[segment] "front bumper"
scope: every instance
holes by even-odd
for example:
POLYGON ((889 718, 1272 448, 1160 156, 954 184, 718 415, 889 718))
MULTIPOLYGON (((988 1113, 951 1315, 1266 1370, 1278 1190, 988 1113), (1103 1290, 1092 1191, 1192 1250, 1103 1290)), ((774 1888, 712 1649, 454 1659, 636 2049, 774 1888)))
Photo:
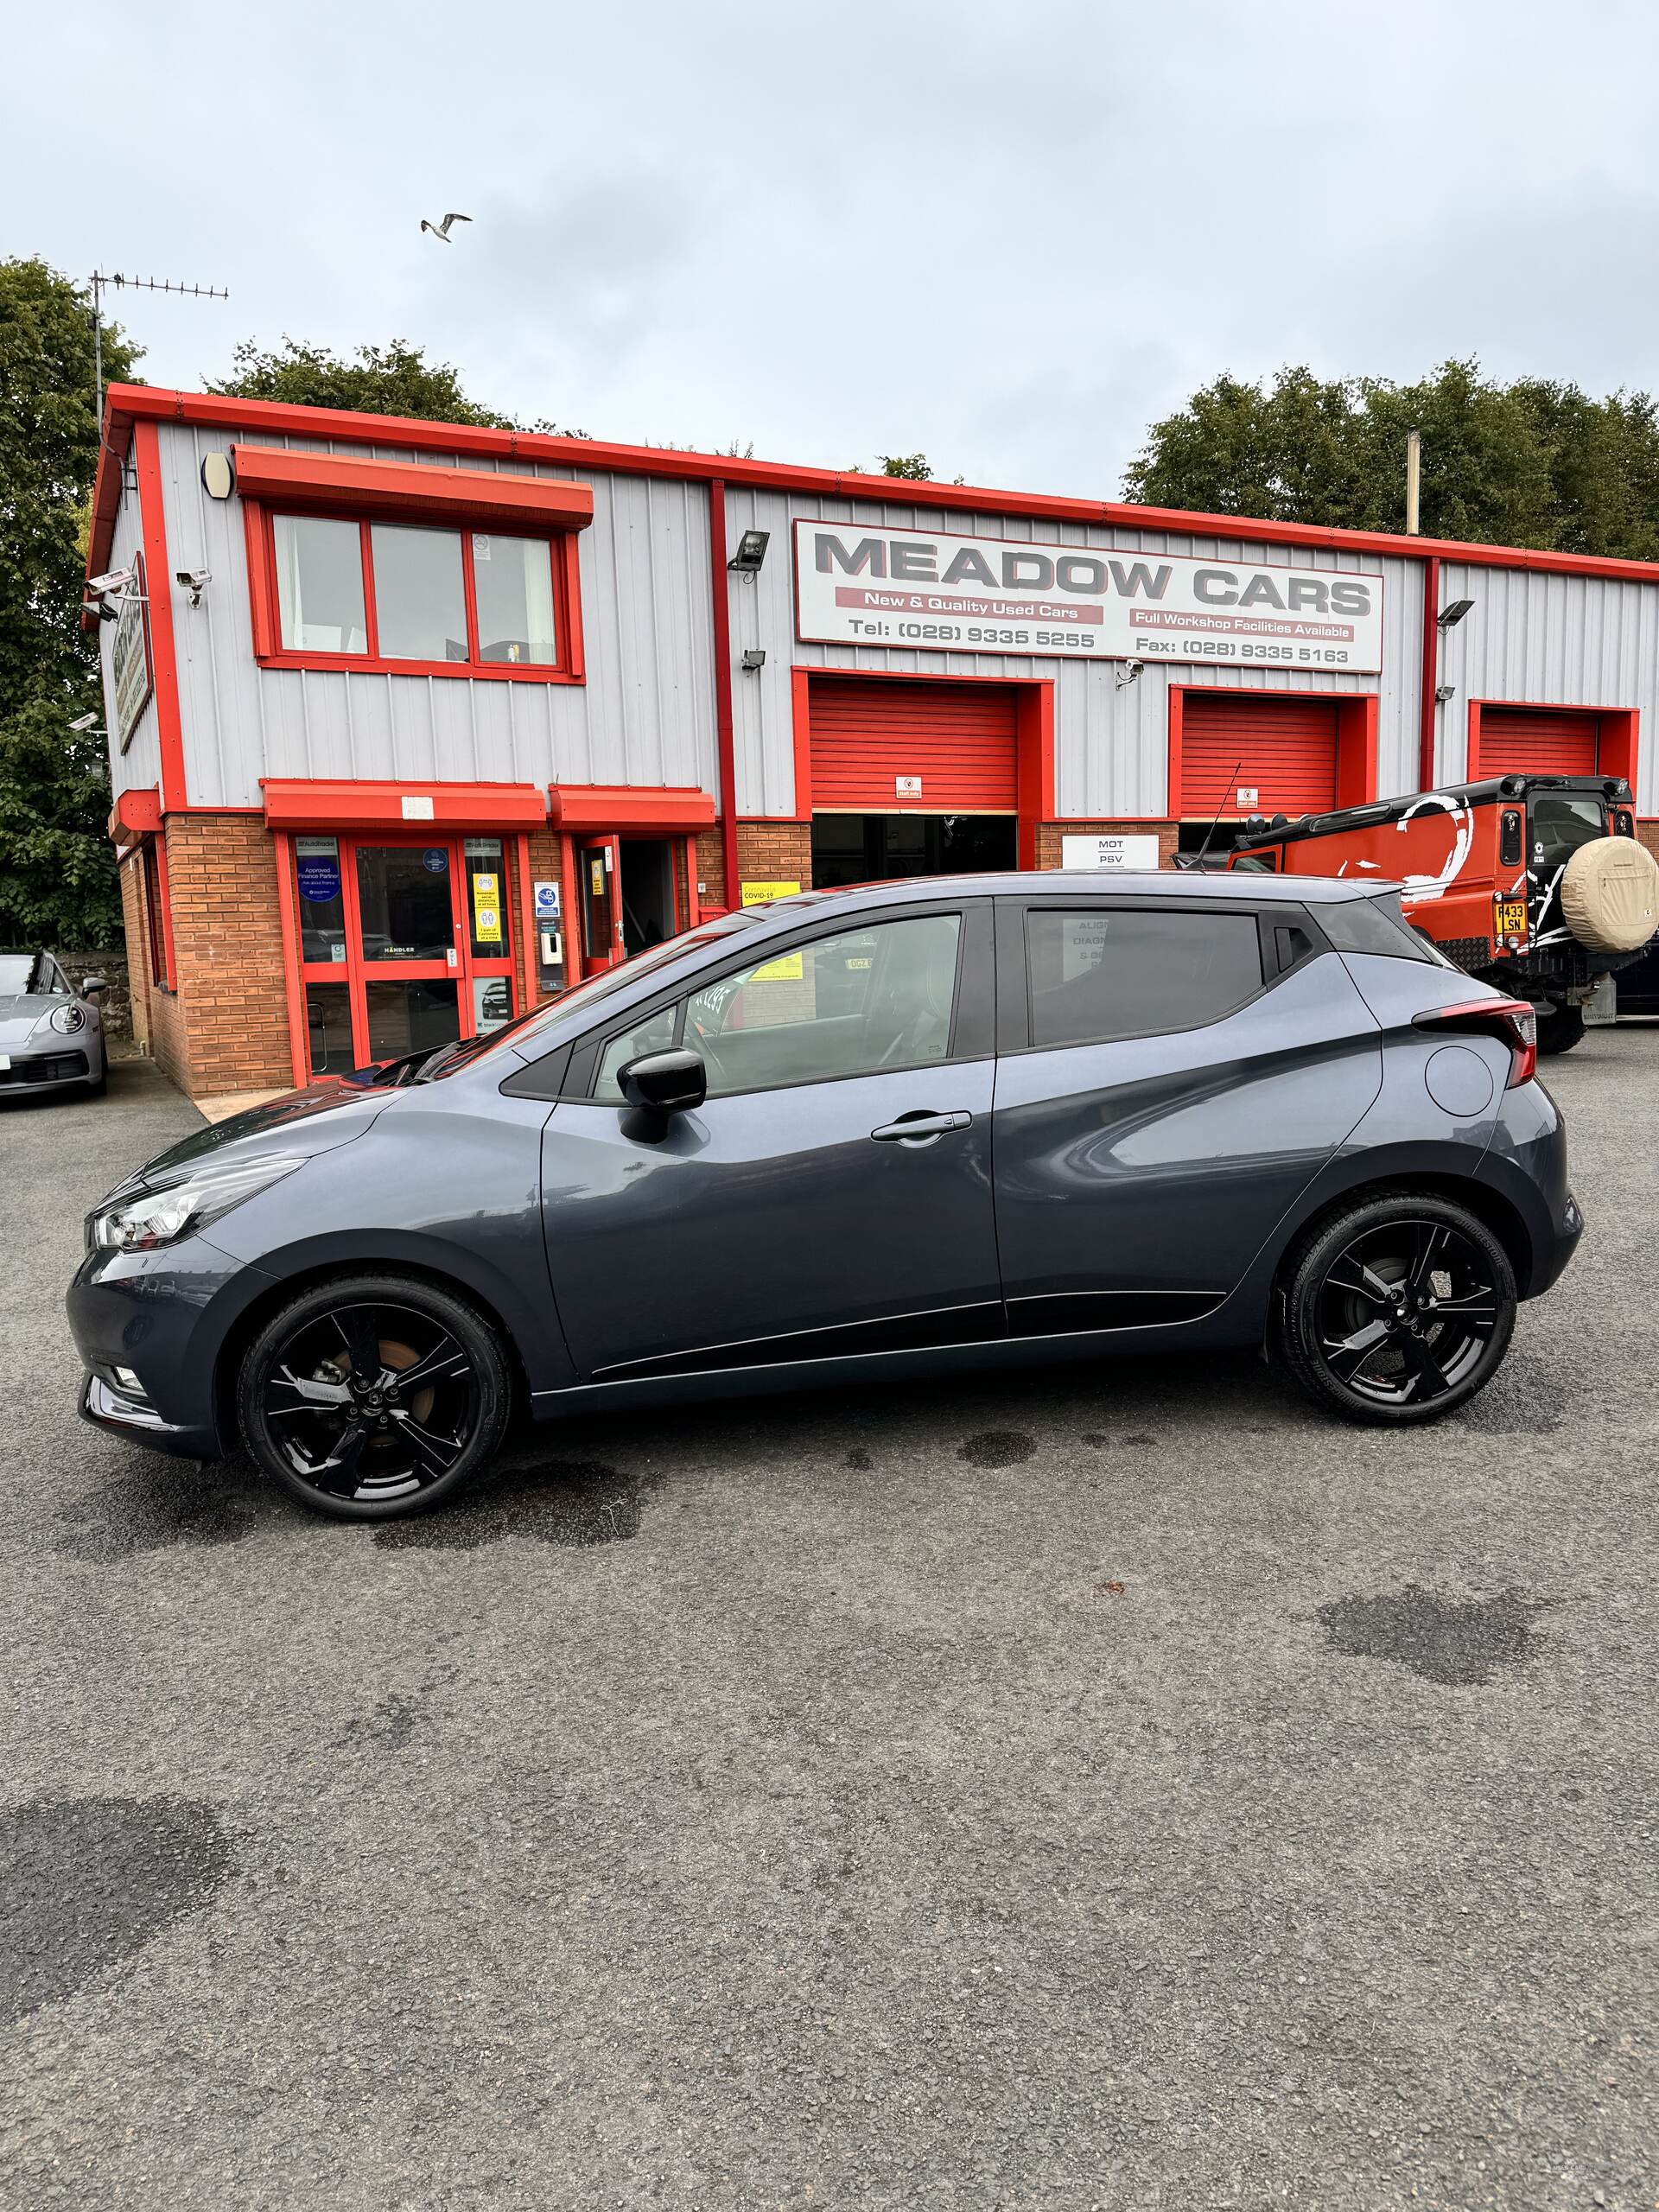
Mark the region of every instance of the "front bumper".
POLYGON ((0 1068, 0 1097, 36 1094, 39 1090, 77 1086, 97 1078, 102 1058, 82 1046, 65 1043, 61 1048, 7 1052, 0 1056, 9 1060, 9 1065, 0 1068))
POLYGON ((66 1296, 67 1319, 87 1376, 80 1392, 80 1412, 96 1425, 151 1447, 203 1459, 220 1456, 231 1441, 221 1431, 219 1370, 227 1338, 253 1302, 275 1287, 275 1278, 220 1250, 200 1235, 149 1253, 94 1251, 86 1256, 66 1296), (137 1390, 125 1387, 123 1376, 137 1376, 137 1390))

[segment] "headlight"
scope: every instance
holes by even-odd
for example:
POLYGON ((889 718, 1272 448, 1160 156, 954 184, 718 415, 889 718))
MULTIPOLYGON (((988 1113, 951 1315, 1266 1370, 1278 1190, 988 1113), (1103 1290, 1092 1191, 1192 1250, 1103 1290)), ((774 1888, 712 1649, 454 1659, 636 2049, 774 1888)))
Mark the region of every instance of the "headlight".
POLYGON ((86 1024, 86 1016, 84 1008, 73 1002, 54 1007, 47 1018, 48 1026, 60 1033, 67 1035, 78 1033, 86 1024))
POLYGON ((87 1217, 88 1248, 131 1251, 156 1249, 206 1225, 303 1164, 297 1157, 267 1156, 243 1162, 206 1166, 163 1189, 143 1191, 102 1207, 87 1217))

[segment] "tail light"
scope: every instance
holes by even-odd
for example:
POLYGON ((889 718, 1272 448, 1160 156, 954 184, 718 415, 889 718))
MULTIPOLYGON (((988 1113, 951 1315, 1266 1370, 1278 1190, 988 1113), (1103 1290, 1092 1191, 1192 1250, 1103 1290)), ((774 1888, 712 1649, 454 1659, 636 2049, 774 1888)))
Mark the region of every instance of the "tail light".
POLYGON ((1511 998, 1491 998, 1427 1010, 1414 1016, 1414 1026, 1493 1035, 1510 1046, 1512 1064, 1506 1088, 1516 1088, 1529 1081, 1535 1075, 1537 1055, 1537 1019, 1535 1007, 1528 1001, 1511 998))

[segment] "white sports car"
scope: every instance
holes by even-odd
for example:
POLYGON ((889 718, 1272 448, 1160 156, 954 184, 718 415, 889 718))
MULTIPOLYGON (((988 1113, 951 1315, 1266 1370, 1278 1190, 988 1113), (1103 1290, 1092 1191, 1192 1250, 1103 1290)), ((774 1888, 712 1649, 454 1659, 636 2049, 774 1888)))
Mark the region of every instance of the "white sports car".
POLYGON ((0 1097, 51 1088, 101 1095, 105 1086, 105 1046, 98 998, 107 987, 103 976, 90 974, 77 990, 51 953, 0 953, 0 1097))

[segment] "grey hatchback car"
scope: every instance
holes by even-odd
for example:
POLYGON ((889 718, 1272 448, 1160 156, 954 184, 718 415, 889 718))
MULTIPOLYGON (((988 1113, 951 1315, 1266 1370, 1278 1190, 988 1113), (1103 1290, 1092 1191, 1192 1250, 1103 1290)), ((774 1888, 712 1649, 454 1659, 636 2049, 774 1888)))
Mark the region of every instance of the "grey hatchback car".
POLYGON ((300 1501, 339 1517, 378 1520, 451 1497, 495 1451, 515 1406, 538 1416, 1057 1358, 1263 1345, 1320 1404, 1351 1419, 1399 1424, 1445 1414, 1484 1386, 1505 1353, 1517 1305, 1556 1281, 1581 1234, 1557 1109, 1535 1077, 1533 1012, 1446 964, 1377 887, 1296 878, 1040 874, 925 880, 799 895, 715 919, 493 1033, 294 1095, 190 1137, 123 1184, 87 1217, 86 1256, 68 1297, 89 1418, 138 1442, 207 1458, 238 1445, 300 1501))

